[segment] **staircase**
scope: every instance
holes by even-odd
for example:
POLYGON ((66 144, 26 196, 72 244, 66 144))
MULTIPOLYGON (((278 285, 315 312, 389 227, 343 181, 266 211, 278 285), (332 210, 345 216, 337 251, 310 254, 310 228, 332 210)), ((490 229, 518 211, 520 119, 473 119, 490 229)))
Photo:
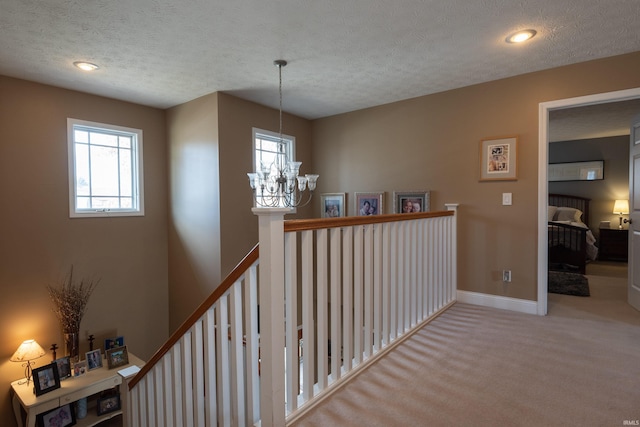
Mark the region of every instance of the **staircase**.
POLYGON ((283 426, 292 422, 334 390, 384 354, 455 301, 456 283, 456 205, 447 205, 448 211, 375 216, 283 221, 288 209, 254 209, 259 221, 259 243, 129 383, 126 423, 131 426, 283 426))

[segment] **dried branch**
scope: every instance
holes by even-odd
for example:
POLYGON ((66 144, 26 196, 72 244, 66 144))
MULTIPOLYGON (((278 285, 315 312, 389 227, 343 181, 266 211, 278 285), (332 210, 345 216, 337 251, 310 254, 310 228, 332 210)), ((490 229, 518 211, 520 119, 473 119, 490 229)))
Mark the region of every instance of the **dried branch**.
POLYGON ((47 285, 47 289, 54 304, 53 310, 61 323, 64 333, 77 333, 80 329, 80 324, 84 314, 89 298, 96 287, 101 280, 93 280, 81 279, 77 284, 73 279, 73 266, 71 266, 69 274, 62 283, 60 288, 51 285, 47 285))

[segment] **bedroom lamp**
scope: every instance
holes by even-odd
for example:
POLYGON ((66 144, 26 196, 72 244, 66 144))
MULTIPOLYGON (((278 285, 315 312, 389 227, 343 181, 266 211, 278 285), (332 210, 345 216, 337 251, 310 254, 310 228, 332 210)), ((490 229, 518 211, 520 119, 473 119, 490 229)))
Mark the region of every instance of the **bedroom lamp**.
POLYGON ((628 215, 629 213, 629 205, 628 200, 624 199, 620 199, 622 200, 615 200, 613 211, 614 214, 616 214, 620 215, 619 220, 619 229, 623 229, 622 224, 623 220, 622 215, 628 215))
POLYGON ((45 351, 35 340, 31 339, 23 342, 12 356, 11 355, 10 361, 15 362, 27 362, 22 364, 25 366, 25 372, 26 384, 28 385, 31 378, 32 367, 31 361, 36 359, 45 355, 45 351))

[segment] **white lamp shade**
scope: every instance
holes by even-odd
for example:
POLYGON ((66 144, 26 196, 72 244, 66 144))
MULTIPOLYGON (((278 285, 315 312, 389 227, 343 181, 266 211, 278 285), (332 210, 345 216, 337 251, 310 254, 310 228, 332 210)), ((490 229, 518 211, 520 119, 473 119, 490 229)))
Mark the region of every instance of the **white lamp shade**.
POLYGON ((628 200, 615 200, 613 211, 614 214, 621 214, 619 215, 625 214, 629 214, 629 204, 628 200))
POLYGON ((28 361, 36 359, 45 355, 45 351, 34 339, 24 341, 10 359, 10 361, 15 362, 19 362, 28 361))

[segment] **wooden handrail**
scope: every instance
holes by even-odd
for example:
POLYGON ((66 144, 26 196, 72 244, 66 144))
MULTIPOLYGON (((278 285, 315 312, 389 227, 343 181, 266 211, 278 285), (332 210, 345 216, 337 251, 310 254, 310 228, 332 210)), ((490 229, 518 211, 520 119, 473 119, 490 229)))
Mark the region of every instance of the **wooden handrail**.
POLYGON ((259 248, 257 243, 253 248, 201 305, 196 309, 190 317, 186 319, 183 323, 171 336, 168 340, 151 358, 141 369, 129 383, 129 390, 131 390, 162 358, 199 319, 206 313, 208 309, 224 295, 229 289, 246 271, 259 257, 259 248))
POLYGON ((435 212, 428 212, 378 215, 364 216, 341 217, 335 218, 307 219, 288 220, 284 222, 284 231, 289 232, 330 228, 342 227, 380 223, 413 220, 427 218, 454 216, 454 211, 439 211, 435 212))

